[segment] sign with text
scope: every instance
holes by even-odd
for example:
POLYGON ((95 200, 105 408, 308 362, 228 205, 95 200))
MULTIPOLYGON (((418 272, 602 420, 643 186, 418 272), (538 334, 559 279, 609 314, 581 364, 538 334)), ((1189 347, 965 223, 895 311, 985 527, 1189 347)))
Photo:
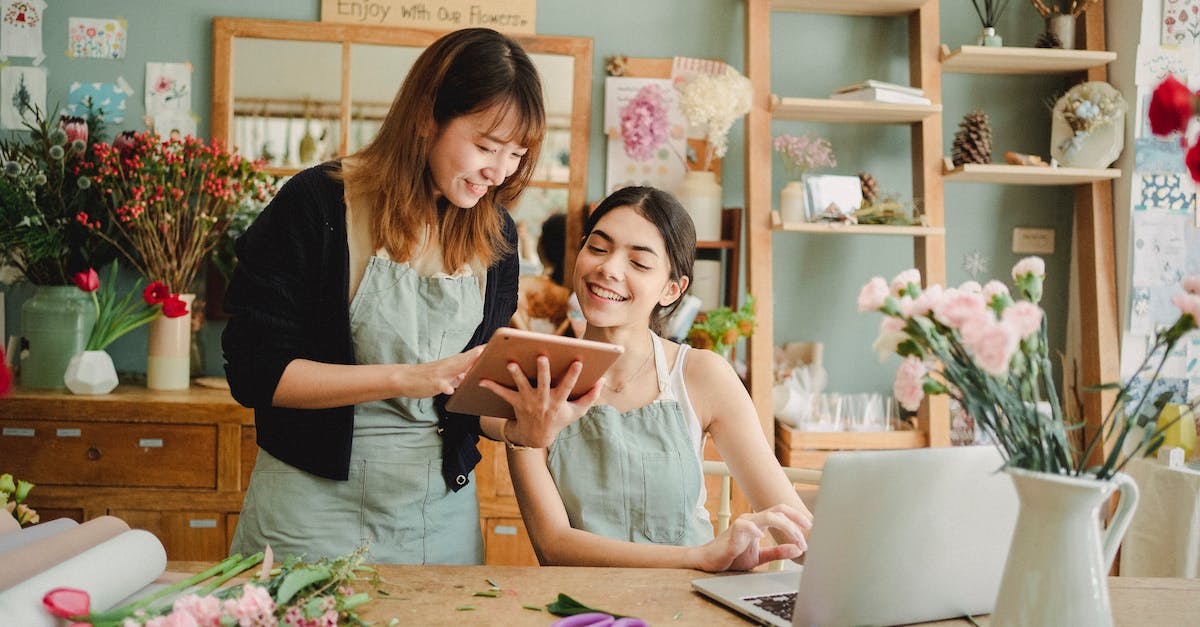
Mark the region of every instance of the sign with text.
POLYGON ((331 22, 407 27, 429 30, 447 31, 473 27, 486 27, 509 34, 535 34, 537 0, 435 0, 420 2, 408 0, 321 0, 321 22, 331 22))

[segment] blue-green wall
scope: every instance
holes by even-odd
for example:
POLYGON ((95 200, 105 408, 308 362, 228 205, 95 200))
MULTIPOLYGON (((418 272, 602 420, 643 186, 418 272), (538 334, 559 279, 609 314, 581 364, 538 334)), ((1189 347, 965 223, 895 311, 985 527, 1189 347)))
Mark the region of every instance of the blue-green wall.
MULTIPOLYGON (((318 0, 174 0, 167 2, 116 0, 100 3, 77 0, 50 2, 45 31, 50 102, 64 99, 71 81, 112 81, 121 75, 137 89, 123 126, 132 128, 141 115, 146 61, 189 61, 194 64, 192 108, 201 116, 200 133, 207 133, 211 78, 211 18, 218 15, 296 20, 318 20, 318 0), (66 58, 65 22, 68 16, 125 18, 129 26, 129 55, 121 62, 66 58)), ((857 314, 853 305, 859 288, 872 274, 889 277, 912 263, 912 242, 906 238, 838 237, 775 234, 774 294, 777 341, 814 339, 825 342, 831 390, 846 391, 889 388, 895 363, 879 364, 869 347, 876 334, 878 316, 857 314)), ((737 0, 542 0, 537 8, 539 33, 592 37, 595 45, 589 198, 598 199, 604 186, 604 142, 601 134, 604 58, 614 54, 655 57, 679 55, 723 59, 744 70, 744 9, 737 0)), ((1017 257, 1009 251, 1013 226, 1047 226, 1056 230, 1056 254, 1047 258, 1050 285, 1046 299, 1052 341, 1060 347, 1064 338, 1072 195, 1069 189, 957 184, 945 186, 948 278, 954 285, 969 278, 962 266, 964 256, 976 250, 991 261, 988 277, 1004 278, 1017 257)), ((772 21, 772 90, 783 95, 823 97, 836 86, 869 77, 907 83, 907 21, 902 18, 866 18, 778 13, 772 21)), ((1049 112, 1044 100, 1066 88, 1064 79, 947 74, 943 79, 943 143, 947 155, 959 119, 972 108, 983 107, 992 118, 997 159, 1006 150, 1046 154, 1049 140, 1049 112)), ((774 133, 809 131, 831 138, 840 163, 835 173, 873 172, 886 190, 911 195, 910 140, 907 127, 775 123, 774 133)), ((974 42, 980 26, 969 1, 943 0, 941 11, 941 40, 952 47, 974 42)), ((1011 45, 1031 45, 1042 24, 1030 5, 1015 1, 997 29, 1011 45)), ((743 128, 739 122, 733 129, 724 182, 727 206, 743 205, 743 128)), ((136 332, 112 345, 118 370, 144 370, 145 333, 136 332)), ((6 287, 8 333, 17 332, 20 305, 30 292, 28 286, 6 287)), ((220 374, 219 324, 210 323, 203 331, 210 374, 220 374)), ((773 173, 776 191, 784 184, 782 167, 773 173)))

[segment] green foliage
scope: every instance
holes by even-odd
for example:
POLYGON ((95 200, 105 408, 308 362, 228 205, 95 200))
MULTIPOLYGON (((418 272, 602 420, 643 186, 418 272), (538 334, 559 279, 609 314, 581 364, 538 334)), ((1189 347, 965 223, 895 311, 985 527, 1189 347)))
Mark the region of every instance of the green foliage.
POLYGON ((729 351, 739 337, 749 337, 753 332, 755 324, 755 298, 751 295, 747 295, 745 302, 739 309, 734 310, 727 306, 718 308, 701 315, 689 330, 688 342, 696 348, 711 349, 725 356, 729 356, 729 351))

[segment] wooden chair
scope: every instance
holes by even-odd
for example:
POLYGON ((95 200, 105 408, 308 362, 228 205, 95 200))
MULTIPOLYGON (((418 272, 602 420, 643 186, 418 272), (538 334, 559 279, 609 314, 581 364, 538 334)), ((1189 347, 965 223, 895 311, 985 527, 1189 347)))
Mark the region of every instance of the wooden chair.
MULTIPOLYGON (((725 463, 720 461, 704 460, 702 466, 704 475, 722 476, 717 516, 716 533, 721 533, 728 527, 731 515, 731 471, 725 463)), ((819 485, 822 473, 818 470, 789 467, 783 467, 784 473, 794 484, 813 485, 819 485)))

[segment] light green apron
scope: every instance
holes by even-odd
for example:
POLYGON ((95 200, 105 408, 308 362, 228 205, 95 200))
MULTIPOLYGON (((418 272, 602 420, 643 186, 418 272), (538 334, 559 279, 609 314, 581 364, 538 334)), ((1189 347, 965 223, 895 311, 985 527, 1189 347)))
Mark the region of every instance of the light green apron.
POLYGON ((694 514, 704 491, 701 464, 681 407, 668 386, 668 368, 660 338, 652 336, 659 397, 649 405, 622 414, 610 405, 594 405, 581 419, 561 431, 548 451, 548 466, 555 481, 572 527, 606 537, 630 542, 694 546, 713 540, 712 524, 694 514))
MULTIPOLYGON (((442 443, 432 399, 395 398, 355 405, 350 479, 341 482, 315 476, 283 463, 260 449, 231 551, 252 554, 269 542, 276 556, 301 553, 309 559, 346 554, 369 542, 369 562, 415 564, 483 564, 484 553, 474 479, 456 493, 448 488, 441 473, 442 443)), ((483 304, 478 277, 419 276, 410 266, 372 256, 351 306, 350 321, 357 364, 426 363, 462 352, 482 319, 483 304)))

